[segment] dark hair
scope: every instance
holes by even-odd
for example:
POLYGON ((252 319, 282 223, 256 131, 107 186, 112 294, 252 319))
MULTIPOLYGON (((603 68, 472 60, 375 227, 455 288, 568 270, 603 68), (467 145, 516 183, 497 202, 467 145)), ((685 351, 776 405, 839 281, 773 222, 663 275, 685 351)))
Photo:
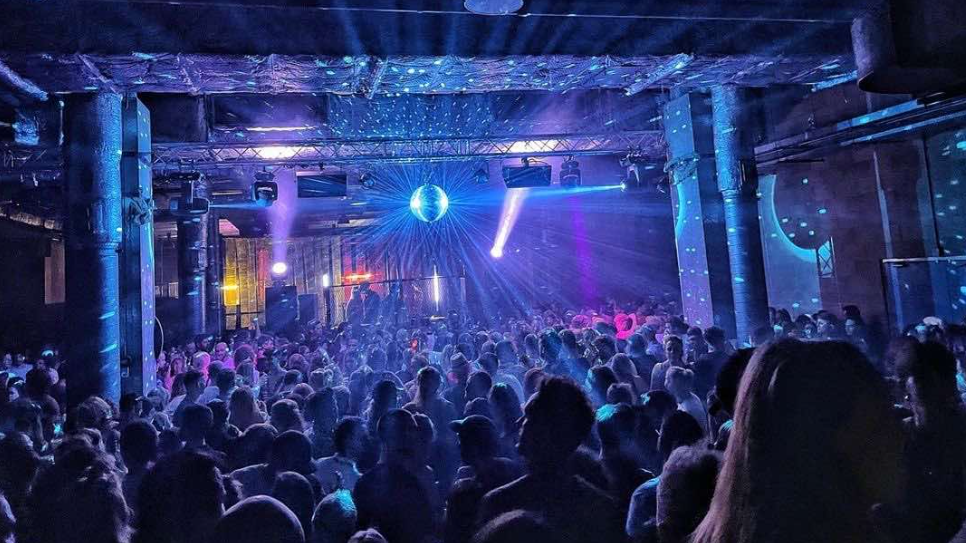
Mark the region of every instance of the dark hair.
POLYGON ((27 371, 24 383, 24 389, 27 394, 32 397, 42 396, 48 392, 53 383, 50 374, 47 370, 37 368, 27 371))
POLYGON ((488 373, 484 371, 476 371, 470 375, 467 381, 467 393, 477 394, 482 392, 483 396, 475 396, 478 397, 488 397, 493 385, 492 376, 488 373))
POLYGON ((560 465, 573 453, 590 432, 594 421, 594 412, 583 390, 573 381, 567 378, 555 376, 547 379, 536 394, 527 403, 525 411, 527 421, 520 436, 520 444, 521 452, 531 464, 560 465))
POLYGON ((236 385, 236 374, 234 370, 230 369, 224 369, 218 373, 216 380, 216 385, 220 393, 224 394, 231 390, 236 385))
POLYGON ((268 464, 275 471, 294 471, 305 474, 313 472, 312 461, 312 444, 302 432, 291 430, 282 433, 276 437, 272 445, 268 464))
POLYGON ((267 463, 277 432, 274 427, 266 423, 260 423, 249 426, 235 442, 231 450, 231 462, 233 467, 238 468, 256 464, 267 463))
POLYGON ((357 523, 357 511, 350 492, 341 488, 329 494, 322 499, 315 510, 313 518, 313 536, 316 543, 344 543, 350 538, 354 531, 357 523))
POLYGON ((494 378, 499 368, 499 360, 495 353, 489 352, 482 352, 479 357, 478 362, 482 370, 488 373, 494 378))
POLYGON ((607 391, 610 385, 618 383, 619 380, 613 370, 607 366, 593 366, 588 373, 588 378, 592 393, 599 404, 605 403, 606 399, 607 391))
POLYGON ((121 543, 128 540, 129 511, 125 503, 118 478, 113 468, 113 461, 107 454, 91 445, 86 439, 66 439, 55 452, 55 463, 39 475, 27 503, 27 508, 39 515, 36 521, 29 524, 29 535, 23 540, 55 543, 91 542, 106 543, 121 543))
POLYGON ((180 432, 183 439, 191 439, 205 436, 211 428, 213 424, 213 413, 207 406, 197 405, 189 405, 184 410, 180 432))
POLYGON ((516 510, 499 515, 482 526, 471 539, 471 543, 518 543, 539 541, 543 543, 561 543, 570 540, 552 524, 548 522, 539 514, 531 511, 516 510))
POLYGON ((675 411, 668 416, 661 427, 660 435, 658 441, 658 450, 665 461, 677 447, 696 444, 704 438, 704 432, 697 420, 689 414, 683 411, 675 411))
POLYGON ((716 376, 715 385, 716 394, 721 403, 722 407, 729 413, 733 414, 735 410, 735 404, 741 379, 755 351, 752 347, 745 349, 741 349, 730 355, 724 363, 716 376))
POLYGON ((184 384, 186 388, 190 386, 196 385, 201 382, 203 378, 203 374, 199 371, 194 369, 191 369, 184 373, 184 384))
POLYGON ((271 496, 286 506, 295 515, 303 529, 306 541, 311 541, 312 525, 312 518, 315 506, 314 499, 314 491, 312 485, 304 475, 295 472, 287 471, 276 474, 271 492, 271 496))
POLYGON ((637 417, 635 412, 628 404, 609 404, 602 407, 596 412, 596 429, 603 449, 617 449, 622 439, 633 438, 637 425, 637 417))
POLYGON ((349 441, 355 431, 363 432, 365 430, 363 422, 361 418, 353 416, 349 416, 342 419, 338 424, 335 429, 333 438, 335 451, 342 455, 346 454, 349 441))
POLYGON ((523 414, 520 400, 513 388, 504 383, 495 383, 490 391, 489 402, 491 411, 498 428, 502 428, 504 432, 515 432, 515 426, 516 422, 523 414))
POLYGON ((119 444, 121 454, 125 464, 130 467, 136 465, 145 466, 156 458, 158 447, 158 433, 150 423, 142 420, 136 420, 127 424, 121 432, 119 444))
POLYGON ((884 382, 866 358, 855 347, 841 341, 806 342, 785 339, 757 349, 742 379, 731 433, 711 507, 692 537, 696 543, 783 541, 791 543, 847 540, 855 534, 871 532, 869 511, 873 504, 897 499, 894 484, 902 448, 899 422, 891 417, 891 404, 884 382), (857 434, 844 441, 841 437, 846 429, 857 434), (858 463, 868 463, 864 470, 853 469, 858 463), (875 473, 876 483, 868 481, 869 474, 875 473))
POLYGON ((607 389, 606 399, 607 404, 625 404, 632 405, 636 403, 636 399, 632 387, 629 383, 616 383, 609 386, 607 389))
POLYGON ((912 378, 916 385, 918 398, 925 404, 936 405, 947 401, 958 396, 956 382, 957 362, 953 354, 943 345, 934 341, 928 341, 924 343, 909 343, 910 348, 902 351, 896 357, 896 373, 902 381, 912 378))
POLYGON ((675 449, 666 462, 658 484, 657 503, 657 525, 660 542, 665 543, 678 543, 686 541, 688 535, 693 532, 707 512, 714 493, 715 483, 722 461, 720 453, 696 446, 685 446, 675 449))
POLYGON ((712 345, 716 345, 721 343, 726 340, 726 336, 725 332, 722 328, 715 326, 711 326, 704 331, 704 338, 706 342, 712 345))

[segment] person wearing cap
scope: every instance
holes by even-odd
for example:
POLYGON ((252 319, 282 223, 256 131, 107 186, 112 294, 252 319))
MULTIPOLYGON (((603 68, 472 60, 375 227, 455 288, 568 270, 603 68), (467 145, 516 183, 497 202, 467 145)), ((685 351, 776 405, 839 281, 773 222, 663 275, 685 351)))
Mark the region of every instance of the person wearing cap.
POLYGON ((487 492, 510 482, 523 475, 523 468, 507 458, 498 457, 499 439, 496 427, 489 418, 478 415, 472 415, 460 420, 453 421, 449 426, 458 437, 460 454, 465 466, 459 471, 469 476, 457 480, 452 486, 447 499, 447 513, 444 528, 444 543, 466 543, 472 538, 474 531, 474 523, 480 502, 487 492))

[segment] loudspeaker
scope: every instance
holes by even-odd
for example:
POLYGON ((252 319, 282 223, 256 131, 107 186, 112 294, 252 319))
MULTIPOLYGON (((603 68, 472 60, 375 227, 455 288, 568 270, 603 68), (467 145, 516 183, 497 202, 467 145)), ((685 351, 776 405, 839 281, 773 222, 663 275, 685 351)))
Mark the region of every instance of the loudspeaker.
POLYGON ((296 286, 281 286, 279 287, 266 287, 265 292, 266 321, 265 325, 267 329, 275 332, 285 329, 299 320, 299 299, 296 286))
POLYGON ((303 325, 306 325, 313 321, 318 319, 318 299, 317 294, 309 294, 298 295, 299 322, 303 325))

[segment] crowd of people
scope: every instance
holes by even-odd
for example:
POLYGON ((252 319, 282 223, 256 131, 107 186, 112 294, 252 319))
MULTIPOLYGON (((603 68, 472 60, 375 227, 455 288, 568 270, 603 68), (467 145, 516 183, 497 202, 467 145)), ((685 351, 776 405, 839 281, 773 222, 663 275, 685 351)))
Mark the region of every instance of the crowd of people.
POLYGON ((68 407, 58 350, 4 353, 0 368, 0 541, 28 543, 349 543, 658 542, 662 543, 879 542, 961 543, 966 499, 965 326, 927 319, 890 342, 866 323, 856 307, 794 318, 785 310, 772 311, 772 322, 736 346, 721 328, 691 328, 671 304, 611 304, 603 310, 565 311, 557 306, 488 326, 457 315, 399 323, 352 321, 330 328, 316 324, 283 336, 240 329, 217 337, 198 337, 158 354, 157 384, 148 395, 125 394, 116 405, 98 396, 68 407))

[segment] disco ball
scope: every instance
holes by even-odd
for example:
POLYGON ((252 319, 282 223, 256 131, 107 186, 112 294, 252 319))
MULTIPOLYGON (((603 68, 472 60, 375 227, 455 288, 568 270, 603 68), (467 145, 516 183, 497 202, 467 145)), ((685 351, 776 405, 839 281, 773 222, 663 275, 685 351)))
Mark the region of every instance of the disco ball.
POLYGON ((442 218, 448 210, 449 202, 447 195, 439 186, 432 184, 425 184, 416 189, 413 193, 410 200, 410 209, 414 216, 421 221, 429 223, 434 222, 442 218))

